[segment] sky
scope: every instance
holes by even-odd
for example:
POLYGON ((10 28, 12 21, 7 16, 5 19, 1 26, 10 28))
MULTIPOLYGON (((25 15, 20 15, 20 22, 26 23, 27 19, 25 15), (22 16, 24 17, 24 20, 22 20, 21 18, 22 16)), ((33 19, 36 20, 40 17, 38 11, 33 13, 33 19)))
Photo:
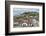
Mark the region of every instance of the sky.
POLYGON ((31 11, 34 12, 39 12, 39 9, 33 8, 13 8, 13 16, 19 15, 25 12, 31 11))

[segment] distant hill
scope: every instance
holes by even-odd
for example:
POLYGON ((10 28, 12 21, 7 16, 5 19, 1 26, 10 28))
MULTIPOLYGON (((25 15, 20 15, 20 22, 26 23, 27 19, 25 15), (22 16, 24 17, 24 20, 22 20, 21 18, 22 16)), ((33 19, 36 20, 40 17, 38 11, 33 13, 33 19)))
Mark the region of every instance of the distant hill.
POLYGON ((13 16, 17 19, 21 18, 25 18, 26 16, 30 17, 28 16, 39 16, 39 13, 37 12, 26 12, 17 16, 13 16))
POLYGON ((38 16, 40 14, 37 12, 26 12, 20 15, 22 15, 33 16, 38 16))

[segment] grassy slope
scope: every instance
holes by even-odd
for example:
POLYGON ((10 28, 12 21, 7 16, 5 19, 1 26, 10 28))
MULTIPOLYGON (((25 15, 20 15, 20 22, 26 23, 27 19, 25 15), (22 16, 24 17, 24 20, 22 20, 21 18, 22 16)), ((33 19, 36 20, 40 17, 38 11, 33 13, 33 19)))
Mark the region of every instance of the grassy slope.
MULTIPOLYGON (((19 15, 21 16, 16 16, 16 19, 23 18, 27 16, 29 17, 30 16, 39 16, 39 13, 35 12, 26 12, 22 14, 19 15)), ((15 17, 15 16, 14 15, 14 17, 15 17)))

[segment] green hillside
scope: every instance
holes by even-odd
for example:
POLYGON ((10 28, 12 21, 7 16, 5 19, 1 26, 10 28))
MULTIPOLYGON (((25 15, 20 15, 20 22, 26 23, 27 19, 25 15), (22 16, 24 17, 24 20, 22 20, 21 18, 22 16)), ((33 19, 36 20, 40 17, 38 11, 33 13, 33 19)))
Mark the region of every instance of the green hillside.
POLYGON ((18 16, 13 16, 17 19, 22 18, 30 17, 31 16, 39 16, 39 13, 37 12, 26 12, 22 14, 21 14, 18 16))

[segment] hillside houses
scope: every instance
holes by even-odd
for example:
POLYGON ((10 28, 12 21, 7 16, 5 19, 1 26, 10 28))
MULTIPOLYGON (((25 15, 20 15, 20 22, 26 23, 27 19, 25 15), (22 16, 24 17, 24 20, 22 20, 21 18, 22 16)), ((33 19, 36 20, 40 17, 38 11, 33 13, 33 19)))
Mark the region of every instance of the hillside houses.
POLYGON ((21 27, 19 26, 24 27, 31 27, 36 26, 34 27, 38 26, 39 22, 39 15, 35 15, 35 16, 29 13, 28 15, 28 13, 23 15, 17 16, 15 17, 14 15, 14 20, 13 18, 14 22, 14 26, 18 26, 21 27))

